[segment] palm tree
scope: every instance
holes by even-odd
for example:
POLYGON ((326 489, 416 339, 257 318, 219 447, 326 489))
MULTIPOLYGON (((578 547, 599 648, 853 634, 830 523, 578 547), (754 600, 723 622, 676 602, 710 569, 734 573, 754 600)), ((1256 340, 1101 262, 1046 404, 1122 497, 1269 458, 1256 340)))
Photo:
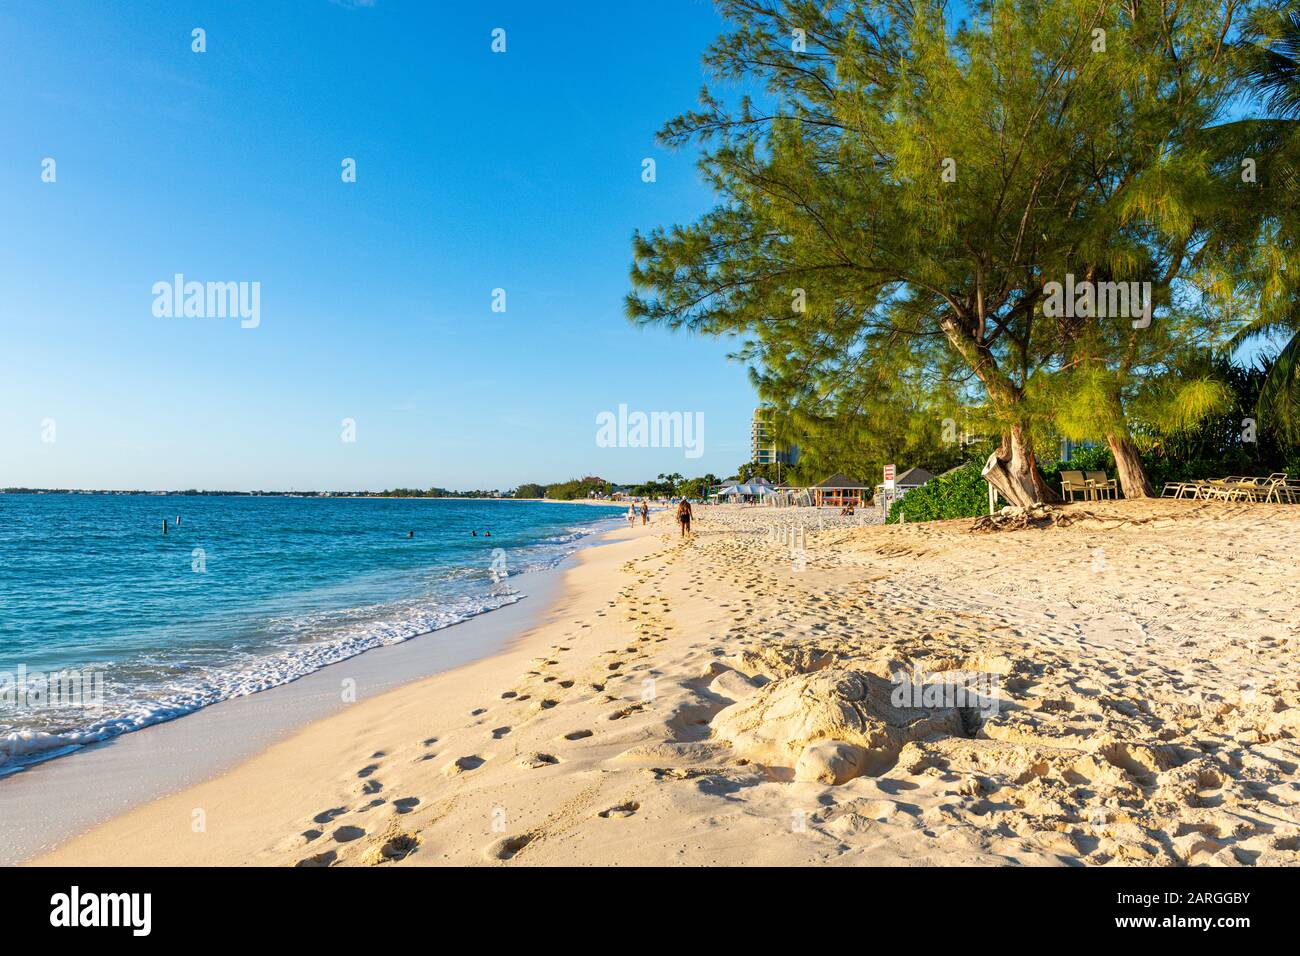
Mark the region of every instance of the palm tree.
MULTIPOLYGON (((1300 38, 1300 9, 1272 12, 1260 31, 1262 42, 1243 44, 1241 50, 1244 76, 1254 88, 1260 104, 1270 115, 1268 119, 1253 122, 1256 142, 1267 142, 1264 159, 1270 166, 1275 184, 1294 197, 1300 166, 1300 38)), ((1284 439, 1300 442, 1300 302, 1289 301, 1284 311, 1261 310, 1261 315, 1242 329, 1230 343, 1234 347, 1249 341, 1269 341, 1280 332, 1291 336, 1272 363, 1259 395, 1258 417, 1272 423, 1284 439)), ((1293 224, 1297 208, 1294 199, 1275 211, 1278 216, 1291 216, 1293 224)), ((1280 189, 1272 194, 1276 202, 1285 193, 1280 189)))

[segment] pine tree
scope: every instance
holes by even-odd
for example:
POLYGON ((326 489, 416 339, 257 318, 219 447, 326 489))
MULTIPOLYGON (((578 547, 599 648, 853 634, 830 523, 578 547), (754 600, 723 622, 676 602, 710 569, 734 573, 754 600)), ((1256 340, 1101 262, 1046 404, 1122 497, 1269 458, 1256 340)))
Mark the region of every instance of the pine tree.
POLYGON ((1223 311, 1199 309, 1207 292, 1197 286, 1223 250, 1210 240, 1237 188, 1203 147, 1200 132, 1225 118, 1243 81, 1230 42, 1254 4, 1226 0, 1144 3, 976 0, 956 25, 940 0, 824 3, 810 0, 719 0, 730 29, 705 54, 715 84, 701 93, 701 108, 670 121, 660 135, 668 145, 700 144, 702 173, 721 201, 696 222, 636 235, 628 313, 633 320, 712 334, 741 334, 761 392, 810 422, 858 407, 865 416, 889 416, 899 395, 905 397, 904 431, 956 402, 974 410, 1000 437, 985 474, 1010 502, 1024 504, 1055 498, 1036 466, 1036 444, 1062 428, 1109 442, 1126 496, 1150 493, 1126 412, 1148 374, 1173 366, 1191 345, 1222 339, 1228 319, 1223 311), (1154 311, 1145 326, 1140 303, 1122 315, 1099 315, 1082 300, 1045 312, 1048 284, 1137 282, 1154 311), (723 95, 728 81, 751 85, 744 95, 723 95))

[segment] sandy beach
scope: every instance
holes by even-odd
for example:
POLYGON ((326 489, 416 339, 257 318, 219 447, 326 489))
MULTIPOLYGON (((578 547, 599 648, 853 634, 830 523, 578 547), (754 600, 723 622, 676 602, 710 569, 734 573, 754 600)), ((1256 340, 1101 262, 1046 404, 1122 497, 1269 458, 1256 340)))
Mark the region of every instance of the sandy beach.
POLYGON ((807 512, 729 507, 698 509, 695 536, 683 543, 666 513, 582 552, 541 620, 498 654, 355 704, 211 779, 113 819, 34 861, 43 864, 419 865, 920 864, 1293 865, 1300 862, 1300 686, 1297 676, 1300 512, 1285 507, 1159 500, 1068 505, 1069 525, 976 535, 969 521, 860 528, 807 512), (979 676, 982 696, 975 703, 916 697, 899 705, 900 674, 918 685, 957 673, 979 676), (794 557, 778 530, 802 522, 807 543, 794 557))

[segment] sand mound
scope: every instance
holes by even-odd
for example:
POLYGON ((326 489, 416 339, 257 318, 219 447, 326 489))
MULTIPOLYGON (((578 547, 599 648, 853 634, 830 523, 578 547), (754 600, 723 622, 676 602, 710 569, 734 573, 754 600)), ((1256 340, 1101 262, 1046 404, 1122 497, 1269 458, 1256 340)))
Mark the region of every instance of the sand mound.
POLYGON ((963 723, 956 708, 929 708, 897 706, 892 699, 894 684, 880 676, 862 671, 828 668, 775 680, 749 697, 718 712, 711 724, 714 737, 729 742, 737 753, 754 761, 781 766, 795 766, 797 778, 839 783, 865 773, 879 773, 893 765, 901 748, 911 740, 938 735, 963 735, 963 723), (817 746, 827 743, 846 745, 837 747, 817 746))
POLYGON ((760 679, 759 683, 818 671, 834 663, 837 656, 834 652, 815 647, 768 644, 756 650, 745 650, 727 661, 737 670, 760 679))

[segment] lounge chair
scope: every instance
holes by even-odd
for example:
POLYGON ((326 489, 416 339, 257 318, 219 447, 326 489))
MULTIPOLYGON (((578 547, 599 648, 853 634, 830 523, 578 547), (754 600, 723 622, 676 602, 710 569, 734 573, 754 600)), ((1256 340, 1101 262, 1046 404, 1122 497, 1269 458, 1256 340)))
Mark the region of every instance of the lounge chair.
POLYGON ((1073 496, 1077 492, 1081 492, 1085 495, 1085 499, 1091 497, 1091 491, 1089 483, 1081 471, 1064 471, 1060 472, 1061 481, 1062 497, 1069 501, 1076 500, 1073 496))
POLYGON ((1198 479, 1189 481, 1173 482, 1166 482, 1161 497, 1170 497, 1182 499, 1204 499, 1221 496, 1213 481, 1198 479))
POLYGON ((1118 487, 1117 480, 1108 478, 1104 471, 1090 471, 1085 473, 1095 499, 1103 497, 1118 498, 1118 487))
POLYGON ((1190 498, 1209 500, 1292 503, 1300 502, 1300 481, 1289 479, 1285 473, 1272 473, 1266 478, 1243 476, 1228 476, 1224 478, 1183 482, 1166 482, 1161 497, 1190 498))
POLYGON ((1258 500, 1259 487, 1254 479, 1237 476, 1232 476, 1222 479, 1212 480, 1208 482, 1202 496, 1227 501, 1253 501, 1258 500))
POLYGON ((1271 473, 1267 479, 1260 479, 1265 490, 1261 498, 1264 502, 1273 501, 1280 503, 1295 503, 1300 500, 1300 481, 1290 480, 1285 473, 1271 473))

